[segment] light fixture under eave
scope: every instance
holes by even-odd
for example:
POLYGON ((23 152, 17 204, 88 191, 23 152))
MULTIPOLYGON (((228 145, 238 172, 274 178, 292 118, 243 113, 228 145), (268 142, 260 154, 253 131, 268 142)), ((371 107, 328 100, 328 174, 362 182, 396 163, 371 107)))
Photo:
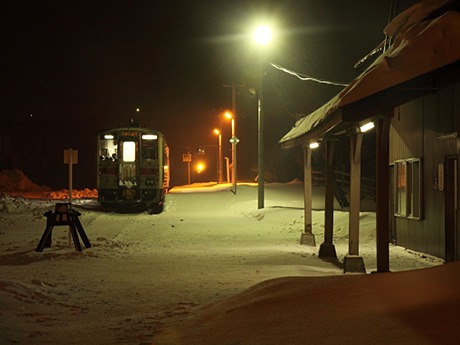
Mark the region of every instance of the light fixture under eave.
POLYGON ((374 128, 375 127, 373 122, 369 122, 361 126, 360 127, 360 131, 363 133, 368 131, 374 128))
POLYGON ((319 147, 319 143, 315 141, 316 142, 311 142, 309 145, 310 149, 314 149, 319 147))

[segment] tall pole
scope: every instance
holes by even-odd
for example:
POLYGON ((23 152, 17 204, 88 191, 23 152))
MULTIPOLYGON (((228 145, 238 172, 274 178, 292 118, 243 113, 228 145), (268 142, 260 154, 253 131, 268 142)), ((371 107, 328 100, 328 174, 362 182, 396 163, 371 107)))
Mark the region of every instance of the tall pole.
POLYGON ((229 157, 225 157, 226 165, 226 169, 227 183, 230 183, 230 176, 229 161, 229 157))
MULTIPOLYGON (((237 173, 236 151, 235 132, 235 104, 233 100, 232 102, 233 106, 232 107, 232 113, 231 126, 232 136, 231 140, 232 148, 232 173, 233 191, 235 195, 236 193, 237 173)), ((234 94, 234 92, 231 93, 234 94)))
POLYGON ((231 85, 225 84, 222 86, 232 88, 232 139, 231 137, 232 143, 232 175, 233 191, 236 195, 237 179, 237 170, 236 149, 237 139, 235 135, 235 129, 236 107, 236 101, 237 89, 247 87, 244 85, 237 85, 234 81, 231 85))
POLYGON ((68 185, 69 183, 68 189, 69 207, 72 208, 72 201, 73 181, 73 156, 72 148, 69 148, 69 160, 68 179, 68 185))
POLYGON ((259 64, 260 72, 258 90, 258 209, 264 208, 264 173, 265 175, 264 166, 264 109, 263 86, 263 80, 265 65, 265 50, 263 46, 266 46, 271 40, 272 36, 270 28, 267 26, 259 26, 254 33, 255 42, 260 46, 259 55, 259 64))
POLYGON ((263 81, 264 67, 263 62, 261 57, 260 59, 260 71, 258 93, 258 209, 264 208, 264 176, 265 172, 264 165, 264 124, 263 117, 264 113, 263 90, 263 81))
POLYGON ((218 135, 218 145, 217 164, 217 184, 222 183, 222 136, 220 130, 216 129, 215 128, 214 133, 218 135))
POLYGON ((376 224, 377 272, 389 272, 389 259, 389 187, 389 131, 391 118, 388 116, 384 116, 384 118, 378 120, 376 126, 376 155, 377 159, 376 163, 377 177, 376 189, 377 203, 376 224))
POLYGON ((315 238, 312 232, 312 162, 312 147, 308 144, 303 147, 304 163, 304 233, 302 233, 300 243, 309 245, 316 246, 315 238))
POLYGON ((219 183, 222 183, 222 136, 223 135, 219 134, 219 165, 218 163, 219 169, 219 183))
POLYGON ((232 166, 233 174, 232 172, 233 182, 233 190, 236 195, 237 181, 237 166, 236 155, 235 128, 236 106, 236 85, 233 81, 232 86, 232 112, 233 116, 231 121, 232 129, 232 166))

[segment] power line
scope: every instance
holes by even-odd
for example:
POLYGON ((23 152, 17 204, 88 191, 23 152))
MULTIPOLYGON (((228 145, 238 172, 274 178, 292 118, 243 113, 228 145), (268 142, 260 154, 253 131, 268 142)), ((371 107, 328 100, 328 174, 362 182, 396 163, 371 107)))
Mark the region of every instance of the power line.
POLYGON ((287 69, 283 67, 270 62, 270 65, 277 69, 294 76, 303 81, 311 81, 323 84, 338 86, 348 86, 348 84, 344 83, 329 81, 322 80, 312 77, 301 74, 298 73, 287 69))

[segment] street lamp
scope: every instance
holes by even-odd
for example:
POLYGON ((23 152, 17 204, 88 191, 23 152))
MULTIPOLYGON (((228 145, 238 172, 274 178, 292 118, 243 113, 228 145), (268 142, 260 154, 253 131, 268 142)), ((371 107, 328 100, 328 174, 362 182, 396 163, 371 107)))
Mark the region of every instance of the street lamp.
POLYGON ((196 166, 196 170, 200 175, 205 169, 205 164, 202 162, 198 162, 196 166))
POLYGON ((231 137, 230 141, 232 145, 232 177, 233 189, 233 193, 236 194, 237 172, 236 148, 236 144, 240 141, 239 140, 235 135, 235 121, 234 114, 232 114, 232 113, 228 111, 224 114, 226 118, 231 119, 231 133, 232 137, 231 137))
MULTIPOLYGON (((260 71, 258 93, 258 209, 264 208, 264 173, 265 175, 264 166, 264 126, 263 119, 264 115, 263 88, 263 79, 265 62, 261 52, 259 57, 260 71)), ((254 39, 257 44, 261 46, 266 46, 271 41, 272 35, 270 28, 267 26, 259 26, 254 33, 254 39)))
POLYGON ((257 44, 262 45, 266 45, 271 41, 272 37, 272 33, 269 27, 264 25, 262 25, 257 28, 256 29, 254 33, 254 38, 257 44))
POLYGON ((214 132, 217 136, 218 134, 218 165, 217 180, 217 184, 222 183, 222 137, 221 133, 219 129, 214 129, 214 132))

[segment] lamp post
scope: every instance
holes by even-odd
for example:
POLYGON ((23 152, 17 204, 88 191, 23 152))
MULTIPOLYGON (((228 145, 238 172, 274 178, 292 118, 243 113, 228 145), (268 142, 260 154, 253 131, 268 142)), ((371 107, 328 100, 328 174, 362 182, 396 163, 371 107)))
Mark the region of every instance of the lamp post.
POLYGON ((217 184, 222 183, 222 137, 221 133, 219 129, 214 129, 214 132, 217 136, 218 134, 218 159, 217 170, 218 168, 217 177, 217 184))
POLYGON ((231 119, 231 133, 232 137, 231 137, 230 141, 232 145, 232 180, 231 178, 233 185, 233 193, 236 194, 237 172, 236 148, 236 144, 240 141, 239 140, 235 135, 235 121, 234 114, 227 111, 226 113, 225 111, 225 117, 229 119, 231 119))
MULTIPOLYGON (((264 61, 261 52, 259 57, 260 71, 258 93, 258 209, 264 208, 264 176, 265 172, 264 165, 264 120, 263 122, 264 114, 263 89, 264 61)), ((266 46, 271 40, 272 36, 270 28, 266 26, 260 26, 255 30, 254 37, 256 43, 261 46, 266 46)))

